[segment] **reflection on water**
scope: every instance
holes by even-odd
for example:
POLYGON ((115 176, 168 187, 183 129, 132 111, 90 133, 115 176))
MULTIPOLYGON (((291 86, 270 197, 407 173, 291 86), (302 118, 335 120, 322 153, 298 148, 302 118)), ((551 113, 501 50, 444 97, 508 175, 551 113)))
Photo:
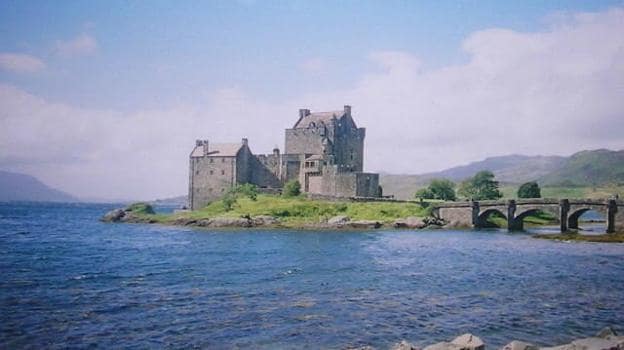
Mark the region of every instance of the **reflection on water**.
POLYGON ((86 346, 97 344, 102 347, 179 347, 226 348, 250 346, 257 348, 340 348, 366 344, 384 348, 403 338, 424 346, 468 331, 479 335, 495 348, 512 339, 531 340, 541 344, 554 344, 593 334, 603 326, 624 324, 624 244, 566 243, 532 239, 528 233, 510 234, 500 230, 467 231, 307 232, 273 231, 206 231, 158 226, 98 223, 96 219, 112 206, 94 205, 0 205, 0 307, 0 348, 86 346))

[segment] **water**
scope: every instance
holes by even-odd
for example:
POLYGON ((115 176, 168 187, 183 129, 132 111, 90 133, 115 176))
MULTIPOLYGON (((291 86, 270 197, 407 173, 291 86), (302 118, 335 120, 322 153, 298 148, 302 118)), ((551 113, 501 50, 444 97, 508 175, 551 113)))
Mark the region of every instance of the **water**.
POLYGON ((342 348, 367 344, 383 349, 404 338, 422 346, 448 339, 467 331, 481 336, 492 349, 514 339, 527 339, 542 345, 562 343, 577 337, 590 336, 606 325, 624 325, 624 244, 565 243, 534 239, 526 234, 508 234, 501 231, 355 232, 236 231, 208 231, 151 225, 101 223, 96 220, 113 205, 29 204, 0 204, 0 348, 63 348, 67 347, 140 348, 164 347, 179 348, 342 348))

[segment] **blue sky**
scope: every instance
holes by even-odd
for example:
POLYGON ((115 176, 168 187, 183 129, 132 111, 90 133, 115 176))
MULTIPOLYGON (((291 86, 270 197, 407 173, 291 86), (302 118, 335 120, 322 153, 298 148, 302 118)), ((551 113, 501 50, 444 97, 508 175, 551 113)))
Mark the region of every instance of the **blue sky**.
POLYGON ((624 1, 240 1, 4 1, 0 3, 0 118, 0 168, 31 173, 56 186, 80 196, 148 198, 185 193, 187 154, 196 137, 229 142, 248 136, 253 150, 260 154, 283 144, 283 130, 296 119, 297 109, 332 110, 352 103, 357 123, 368 128, 366 166, 368 170, 418 174, 501 154, 570 154, 580 149, 601 147, 622 148, 621 126, 612 126, 624 109, 612 96, 622 91, 624 1), (136 187, 129 185, 147 173, 158 173, 153 182, 136 187), (528 136, 537 134, 540 142, 525 142, 528 136), (104 185, 96 189, 89 183, 95 179, 104 185), (559 133, 564 133, 577 136, 573 142, 559 133), (408 154, 412 162, 397 162, 408 154), (42 152, 25 151, 34 146, 42 152))
POLYGON ((42 76, 21 76, 4 72, 0 78, 34 93, 55 100, 82 106, 102 108, 139 109, 195 98, 198 90, 235 86, 278 103, 300 93, 353 84, 366 69, 374 69, 364 58, 370 51, 405 51, 418 55, 426 67, 438 67, 465 61, 467 56, 460 49, 460 42, 474 30, 497 27, 529 32, 541 29, 548 17, 559 12, 599 10, 623 3, 618 1, 276 1, 65 1, 4 1, 0 6, 0 50, 28 53, 46 60, 50 69, 42 76), (54 44, 60 40, 69 40, 80 34, 88 34, 97 40, 98 52, 88 59, 59 59, 54 52, 54 44), (325 70, 321 76, 301 73, 300 64, 310 58, 323 58, 325 70))

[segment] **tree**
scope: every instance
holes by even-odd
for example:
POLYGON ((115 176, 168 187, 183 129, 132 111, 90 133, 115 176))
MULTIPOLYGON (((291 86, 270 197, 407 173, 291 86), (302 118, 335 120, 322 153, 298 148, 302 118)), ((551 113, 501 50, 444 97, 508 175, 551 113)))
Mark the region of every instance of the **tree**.
POLYGON ((428 187, 424 187, 426 188, 422 188, 416 191, 415 196, 415 198, 422 200, 425 199, 433 199, 434 197, 433 193, 431 191, 428 187))
POLYGON ((301 192, 301 185, 298 180, 290 180, 284 186, 282 195, 286 197, 291 197, 298 196, 301 192))
POLYGON ((494 180, 494 174, 490 171, 485 170, 479 172, 472 177, 466 180, 461 183, 458 192, 461 195, 469 199, 476 200, 481 200, 498 199, 502 197, 502 194, 499 190, 499 182, 494 180))
POLYGON ((447 179, 433 179, 429 185, 429 189, 433 195, 433 198, 448 201, 452 201, 456 200, 455 187, 455 183, 447 179))
POLYGON ((430 183, 428 187, 422 188, 415 193, 415 197, 421 200, 426 199, 437 199, 441 200, 452 201, 456 200, 455 189, 455 185, 452 181, 445 179, 433 179, 430 183))
POLYGON ((518 198, 541 198, 541 190, 537 182, 533 181, 534 182, 528 182, 521 185, 518 190, 517 193, 518 198))

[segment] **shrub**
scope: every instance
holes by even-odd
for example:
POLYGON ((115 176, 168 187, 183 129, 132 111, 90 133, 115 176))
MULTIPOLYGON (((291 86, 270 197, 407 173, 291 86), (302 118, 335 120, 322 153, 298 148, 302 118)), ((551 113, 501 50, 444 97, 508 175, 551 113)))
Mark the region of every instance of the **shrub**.
POLYGON ((301 191, 301 185, 298 180, 290 180, 285 184, 282 195, 286 197, 294 197, 300 195, 301 191))
POLYGON ((521 185, 518 190, 517 193, 518 198, 541 198, 541 190, 537 182, 532 181, 534 182, 528 182, 521 185))

